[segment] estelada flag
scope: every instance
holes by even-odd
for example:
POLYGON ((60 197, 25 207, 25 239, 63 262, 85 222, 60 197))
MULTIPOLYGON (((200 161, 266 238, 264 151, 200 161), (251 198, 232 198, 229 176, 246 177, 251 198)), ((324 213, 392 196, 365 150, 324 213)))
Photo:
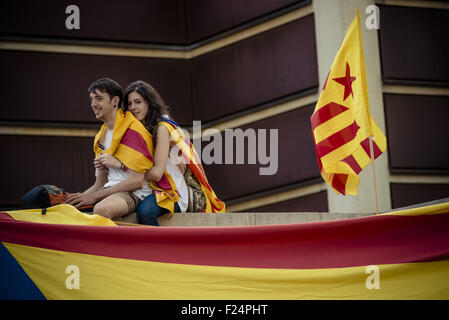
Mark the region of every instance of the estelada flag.
POLYGON ((386 148, 386 138, 374 120, 369 111, 368 91, 362 41, 359 11, 351 24, 333 62, 311 119, 311 125, 319 167, 323 179, 338 193, 345 195, 357 195, 358 186, 360 181, 358 174, 371 162, 370 137, 373 137, 373 158, 377 158, 386 148))
MULTIPOLYGON (((186 137, 178 124, 172 120, 165 118, 161 119, 160 125, 164 125, 168 130, 171 138, 178 148, 178 149, 192 173, 196 178, 205 196, 205 204, 204 209, 200 212, 215 213, 226 213, 226 208, 225 203, 218 198, 209 183, 199 158, 191 141, 186 137)), ((193 199, 188 201, 194 201, 193 199)))

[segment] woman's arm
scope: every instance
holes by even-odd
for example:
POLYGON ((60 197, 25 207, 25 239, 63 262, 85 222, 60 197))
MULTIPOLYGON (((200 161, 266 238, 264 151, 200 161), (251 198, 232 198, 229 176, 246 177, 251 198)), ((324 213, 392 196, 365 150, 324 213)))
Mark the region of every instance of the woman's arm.
POLYGON ((170 136, 168 130, 164 125, 159 125, 157 132, 157 141, 156 148, 154 153, 154 157, 153 166, 151 169, 147 171, 145 175, 145 179, 148 180, 159 181, 163 175, 166 168, 169 155, 170 145, 170 136))
POLYGON ((107 168, 114 168, 119 169, 123 166, 122 162, 113 156, 109 154, 102 154, 102 155, 98 157, 94 163, 95 167, 98 169, 106 167, 107 168))

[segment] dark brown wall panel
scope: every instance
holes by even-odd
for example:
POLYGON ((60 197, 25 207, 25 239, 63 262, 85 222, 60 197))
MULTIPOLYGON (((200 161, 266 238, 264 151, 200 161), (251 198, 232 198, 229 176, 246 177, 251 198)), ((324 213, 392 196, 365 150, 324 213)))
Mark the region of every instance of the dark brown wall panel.
POLYGON ((273 204, 257 207, 245 211, 247 212, 328 212, 327 191, 321 192, 294 199, 283 201, 273 204))
POLYGON ((313 14, 303 18, 221 49, 195 58, 192 62, 193 118, 208 121, 278 98, 318 86, 314 23, 313 14))
POLYGON ((285 0, 235 0, 227 1, 205 0, 172 0, 168 1, 156 0, 129 0, 125 2, 120 0, 98 0, 94 1, 82 0, 73 1, 69 0, 48 0, 42 1, 25 0, 21 1, 0 1, 0 34, 8 36, 23 37, 35 37, 133 42, 185 45, 227 30, 284 7, 297 3, 307 3, 311 1, 285 0), (66 7, 73 4, 77 5, 80 10, 80 30, 68 30, 65 25, 66 18, 70 15, 65 13, 66 7))
POLYGON ((269 0, 231 0, 225 1, 203 0, 187 0, 187 6, 189 21, 189 38, 190 42, 194 42, 231 28, 235 27, 271 12, 296 3, 308 3, 311 1, 285 0, 279 0, 275 1, 269 0))
POLYGON ((449 132, 448 128, 449 122, 449 97, 443 96, 429 96, 407 95, 385 94, 384 97, 388 139, 389 155, 391 171, 404 170, 445 171, 449 173, 449 132))
POLYGON ((0 31, 2 35, 13 36, 22 36, 77 39, 98 40, 113 40, 137 42, 145 42, 175 44, 186 42, 187 38, 186 20, 184 0, 159 1, 155 0, 150 1, 134 0, 123 1, 115 0, 97 0, 93 1, 85 0, 47 0, 43 1, 27 0, 20 1, 0 1, 0 31), (70 15, 65 13, 66 7, 73 4, 78 5, 80 12, 80 30, 68 30, 65 25, 66 18, 70 15))
POLYGON ((53 184, 64 188, 70 192, 83 191, 95 182, 95 174, 93 164, 94 155, 92 147, 93 138, 57 137, 31 136, 13 136, 1 135, 0 140, 0 150, 4 151, 0 160, 0 165, 3 169, 3 175, 0 193, 0 207, 15 206, 20 206, 22 196, 34 187, 43 184, 53 184))
POLYGON ((404 83, 411 82, 427 84, 449 85, 449 41, 449 10, 437 9, 404 7, 398 6, 380 6, 380 24, 379 35, 383 80, 387 83, 404 83))
POLYGON ((149 82, 157 89, 165 100, 172 108, 175 119, 182 123, 191 123, 190 92, 188 66, 184 60, 135 58, 91 55, 79 55, 6 51, 0 51, 0 84, 2 95, 2 112, 0 116, 0 120, 33 121, 75 122, 97 123, 88 101, 87 87, 94 81, 103 77, 109 77, 117 81, 124 89, 131 81, 142 80, 149 82))
POLYGON ((398 208, 411 205, 440 199, 449 197, 449 184, 403 184, 393 183, 390 185, 392 200, 392 208, 398 208))
MULTIPOLYGON (((208 178, 218 197, 227 200, 254 193, 315 178, 320 177, 310 127, 310 117, 313 112, 314 106, 309 106, 288 112, 241 127, 244 132, 249 128, 257 129, 267 129, 267 136, 269 136, 269 129, 278 129, 278 172, 273 175, 259 175, 259 168, 269 166, 259 164, 258 160, 256 164, 248 164, 247 154, 245 154, 245 164, 236 164, 235 151, 233 164, 215 164, 207 165, 203 163, 208 178)), ((223 132, 221 136, 224 145, 233 142, 226 140, 223 132)), ((210 143, 203 142, 203 150, 210 143)), ((245 150, 248 150, 248 144, 245 140, 245 150)), ((225 151, 224 147, 222 152, 224 160, 225 151)), ((234 140, 234 149, 236 144, 234 140)))

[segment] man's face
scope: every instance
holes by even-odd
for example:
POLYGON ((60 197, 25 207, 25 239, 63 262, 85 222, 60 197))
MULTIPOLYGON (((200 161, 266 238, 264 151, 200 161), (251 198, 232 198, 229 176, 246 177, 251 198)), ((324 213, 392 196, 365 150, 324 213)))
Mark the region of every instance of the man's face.
POLYGON ((116 99, 115 96, 112 100, 107 92, 101 92, 100 90, 96 89, 94 92, 90 93, 91 106, 94 112, 97 119, 104 121, 108 119, 113 114, 114 108, 114 103, 116 99))

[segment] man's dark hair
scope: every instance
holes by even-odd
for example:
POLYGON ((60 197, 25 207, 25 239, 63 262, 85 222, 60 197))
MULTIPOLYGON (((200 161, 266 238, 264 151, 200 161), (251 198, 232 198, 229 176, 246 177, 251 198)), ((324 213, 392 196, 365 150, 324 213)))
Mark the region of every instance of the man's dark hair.
POLYGON ((107 92, 111 100, 116 96, 120 98, 119 99, 118 107, 120 107, 123 99, 123 91, 121 87, 118 83, 113 80, 109 78, 104 78, 97 80, 90 85, 88 89, 88 94, 94 93, 97 89, 101 92, 107 92))

